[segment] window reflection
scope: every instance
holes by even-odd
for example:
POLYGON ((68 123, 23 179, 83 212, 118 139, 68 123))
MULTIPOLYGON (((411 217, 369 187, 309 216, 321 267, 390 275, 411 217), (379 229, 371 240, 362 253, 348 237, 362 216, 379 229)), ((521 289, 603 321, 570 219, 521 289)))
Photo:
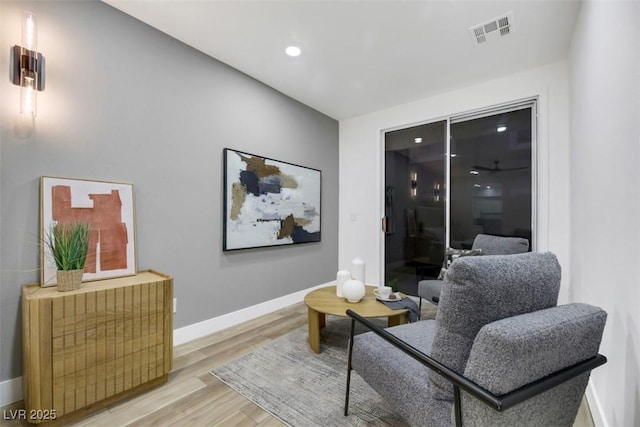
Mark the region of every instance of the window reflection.
POLYGON ((463 249, 470 248, 476 235, 480 233, 507 236, 526 237, 531 242, 532 179, 531 146, 532 133, 531 107, 501 114, 451 124, 451 147, 456 156, 451 162, 451 226, 450 247, 463 249))
POLYGON ((447 159, 447 121, 431 123, 391 132, 385 133, 385 208, 386 224, 385 245, 385 283, 394 281, 402 292, 415 295, 418 280, 438 277, 447 246, 459 249, 470 249, 475 237, 479 233, 527 238, 532 248, 532 170, 533 108, 531 103, 522 108, 481 117, 452 120, 450 127, 450 151, 447 159), (447 202, 450 210, 448 243, 445 227, 447 202), (449 194, 447 190, 447 161, 450 165, 449 194))

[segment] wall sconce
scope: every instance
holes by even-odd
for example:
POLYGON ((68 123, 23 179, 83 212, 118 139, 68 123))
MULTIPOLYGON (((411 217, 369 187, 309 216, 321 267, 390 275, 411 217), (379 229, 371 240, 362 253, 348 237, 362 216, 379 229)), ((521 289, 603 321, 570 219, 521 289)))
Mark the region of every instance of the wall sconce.
POLYGON ((441 191, 440 184, 436 182, 435 184, 434 182, 434 202, 438 202, 440 201, 440 197, 441 191))
POLYGON ((414 172, 412 176, 411 183, 411 194, 414 198, 417 194, 417 172, 414 172))
POLYGON ((23 11, 22 16, 22 46, 15 45, 12 49, 12 57, 13 61, 12 72, 12 82, 16 85, 21 86, 20 114, 29 114, 35 118, 37 110, 36 95, 37 91, 44 91, 44 58, 41 54, 37 52, 37 32, 35 16, 31 12, 23 11))

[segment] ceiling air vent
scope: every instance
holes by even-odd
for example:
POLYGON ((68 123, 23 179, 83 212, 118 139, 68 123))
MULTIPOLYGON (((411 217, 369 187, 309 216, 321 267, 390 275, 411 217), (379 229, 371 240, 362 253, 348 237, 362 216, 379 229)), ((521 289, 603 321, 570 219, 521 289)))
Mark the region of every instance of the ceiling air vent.
POLYGON ((511 34, 514 30, 513 24, 514 26, 513 11, 506 14, 495 18, 481 24, 475 25, 469 28, 470 32, 475 44, 480 45, 492 40, 498 39, 504 36, 511 34))

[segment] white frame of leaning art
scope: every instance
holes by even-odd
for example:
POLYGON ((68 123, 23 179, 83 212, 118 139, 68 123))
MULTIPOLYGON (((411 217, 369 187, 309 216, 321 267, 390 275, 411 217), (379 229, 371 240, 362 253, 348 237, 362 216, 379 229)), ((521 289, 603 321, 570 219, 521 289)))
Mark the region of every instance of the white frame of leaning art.
POLYGON ((321 174, 320 170, 268 158, 236 150, 226 148, 223 150, 224 174, 223 251, 242 249, 319 242, 321 238, 321 174))
POLYGON ((40 182, 40 243, 41 287, 55 286, 57 268, 45 241, 46 234, 57 222, 84 221, 91 223, 91 241, 82 281, 89 281, 134 275, 137 273, 137 264, 135 234, 135 214, 133 185, 126 183, 63 178, 42 176, 40 182), (54 210, 54 199, 59 203, 54 210), (105 238, 101 233, 109 236, 105 238))

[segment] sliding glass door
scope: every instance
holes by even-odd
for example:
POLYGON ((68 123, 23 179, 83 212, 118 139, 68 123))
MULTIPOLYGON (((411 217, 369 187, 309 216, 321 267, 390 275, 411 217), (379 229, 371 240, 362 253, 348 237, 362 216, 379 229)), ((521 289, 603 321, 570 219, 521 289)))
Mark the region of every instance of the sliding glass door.
POLYGON ((504 236, 526 237, 534 248, 535 194, 535 101, 477 114, 453 117, 440 121, 385 133, 385 217, 382 224, 385 235, 385 282, 396 281, 403 292, 415 295, 418 280, 438 277, 446 246, 462 249, 470 248, 476 235, 480 233, 504 236))
POLYGON ((450 170, 450 237, 449 246, 462 249, 470 248, 476 235, 480 233, 496 235, 526 237, 532 244, 532 223, 533 183, 532 178, 533 164, 532 147, 534 112, 532 104, 524 108, 478 117, 451 119, 450 170))
POLYGON ((415 295, 416 278, 437 275, 443 260, 445 245, 445 180, 446 176, 445 163, 447 121, 440 121, 386 133, 385 138, 385 282, 397 281, 400 291, 415 295))

